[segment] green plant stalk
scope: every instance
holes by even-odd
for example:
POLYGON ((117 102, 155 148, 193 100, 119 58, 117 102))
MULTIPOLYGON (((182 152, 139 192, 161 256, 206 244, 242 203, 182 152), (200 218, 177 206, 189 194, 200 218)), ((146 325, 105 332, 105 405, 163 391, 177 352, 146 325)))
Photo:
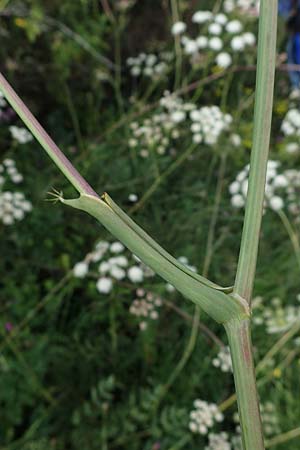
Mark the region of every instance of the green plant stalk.
POLYGON ((252 351, 250 324, 250 319, 243 320, 234 320, 224 325, 227 333, 231 352, 238 405, 240 422, 242 431, 243 450, 264 450, 263 434, 262 429, 257 391, 255 374, 252 351))
MULTIPOLYGON (((278 0, 261 0, 260 5, 259 36, 254 120, 253 141, 251 156, 249 182, 244 223, 241 246, 233 295, 237 295, 245 300, 250 306, 255 275, 262 217, 270 139, 276 60, 277 19, 278 11, 278 0)), ((225 324, 231 351, 235 384, 236 389, 244 450, 264 450, 263 433, 260 413, 252 351, 250 322, 249 318, 241 321, 235 319, 225 324)))
POLYGON ((241 245, 234 290, 239 295, 250 304, 255 274, 264 199, 267 166, 269 150, 272 115, 275 72, 276 62, 277 19, 278 11, 278 0, 262 0, 260 7, 260 15, 257 72, 255 104, 253 140, 250 168, 249 183, 241 245))

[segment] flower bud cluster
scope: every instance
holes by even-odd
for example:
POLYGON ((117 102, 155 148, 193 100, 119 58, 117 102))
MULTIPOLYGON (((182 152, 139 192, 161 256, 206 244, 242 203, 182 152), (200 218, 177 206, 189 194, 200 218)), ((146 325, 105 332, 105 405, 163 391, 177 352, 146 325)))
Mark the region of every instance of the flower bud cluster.
POLYGON ((212 363, 214 367, 219 368, 223 372, 231 372, 233 371, 232 366, 232 361, 229 347, 226 346, 221 348, 217 356, 213 359, 212 363))
POLYGON ((25 144, 32 141, 33 140, 33 136, 32 135, 27 129, 20 127, 14 126, 10 126, 9 129, 10 132, 12 137, 20 144, 25 144))
POLYGON ((131 255, 125 248, 122 243, 118 242, 118 241, 111 243, 104 241, 100 241, 96 245, 94 250, 86 256, 84 260, 76 264, 73 269, 73 275, 78 278, 84 278, 90 273, 92 265, 98 265, 97 270, 98 274, 97 277, 96 288, 100 294, 108 294, 112 291, 113 287, 116 282, 125 280, 134 284, 143 282, 145 278, 152 277, 154 276, 154 272, 148 267, 143 264, 135 255, 131 255))
POLYGON ((286 114, 283 121, 281 126, 281 130, 283 133, 287 141, 285 147, 286 152, 290 154, 299 154, 300 150, 300 144, 299 140, 300 132, 300 111, 295 107, 291 107, 286 114))
POLYGON ((192 432, 197 434, 206 435, 211 427, 212 428, 215 422, 222 422, 224 418, 223 414, 219 410, 216 404, 210 404, 202 400, 198 399, 194 401, 194 409, 190 413, 190 418, 189 427, 192 432))
POLYGON ((220 434, 211 433, 208 435, 209 441, 209 445, 205 447, 205 450, 231 450, 231 446, 229 441, 228 440, 228 434, 224 432, 218 433, 220 434))
POLYGON ((260 0, 224 0, 224 4, 223 6, 225 11, 229 13, 236 11, 234 10, 239 10, 242 12, 247 13, 251 13, 257 15, 259 11, 259 8, 260 0))
POLYGON ((156 295, 151 292, 147 292, 143 289, 139 288, 141 289, 137 289, 136 294, 137 298, 133 301, 129 309, 130 313, 135 316, 139 319, 139 326, 142 331, 147 330, 148 326, 151 321, 156 321, 159 316, 158 310, 162 305, 162 301, 160 297, 156 295))
POLYGON ((17 170, 14 159, 5 158, 0 166, 0 220, 5 225, 12 225, 24 218, 26 213, 30 212, 32 209, 32 204, 27 200, 22 192, 15 192, 8 190, 4 190, 4 186, 8 183, 11 182, 15 184, 19 184, 23 180, 23 176, 17 170))
POLYGON ((147 55, 146 53, 141 53, 136 57, 129 57, 126 62, 128 67, 130 68, 130 73, 134 78, 142 76, 156 80, 163 76, 167 72, 169 67, 169 63, 173 58, 173 54, 169 52, 163 52, 158 56, 152 53, 147 55))
POLYGON ((251 32, 245 31, 243 23, 239 19, 229 17, 225 10, 214 15, 211 11, 205 10, 196 11, 192 17, 193 22, 201 27, 201 32, 196 37, 192 38, 185 34, 187 27, 186 23, 182 22, 177 22, 173 24, 171 31, 173 35, 180 36, 181 43, 183 47, 183 51, 186 55, 191 57, 191 62, 197 64, 202 62, 203 58, 208 58, 213 53, 215 62, 220 68, 225 69, 232 65, 234 53, 240 52, 244 52, 256 45, 256 36, 251 32))
MULTIPOLYGON (((176 95, 166 91, 160 101, 160 110, 149 118, 145 119, 140 123, 133 121, 130 125, 132 135, 129 141, 129 147, 138 151, 141 157, 147 158, 153 152, 161 155, 174 152, 172 145, 178 138, 189 135, 195 144, 215 145, 223 134, 230 131, 233 120, 231 114, 224 114, 218 106, 205 106, 198 108, 194 103, 186 103, 181 98, 176 95)), ((234 134, 229 135, 232 145, 240 145, 240 140, 239 136, 234 134)))
MULTIPOLYGON (((300 305, 291 305, 283 306, 281 298, 273 298, 271 301, 271 306, 264 307, 261 299, 255 302, 255 311, 254 316, 253 323, 258 326, 264 326, 268 334, 284 333, 290 329, 294 324, 300 320, 300 305)), ((299 301, 300 297, 298 295, 297 300, 299 301)))
MULTIPOLYGON (((286 170, 280 173, 279 170, 281 164, 277 161, 268 160, 267 171, 265 193, 265 200, 264 207, 277 211, 281 210, 286 206, 289 212, 295 216, 297 221, 299 220, 300 204, 299 198, 300 182, 300 172, 296 170, 286 170)), ((239 209, 244 207, 245 205, 248 188, 249 168, 248 164, 242 171, 238 173, 234 182, 230 184, 229 191, 231 195, 231 203, 233 207, 239 209)))

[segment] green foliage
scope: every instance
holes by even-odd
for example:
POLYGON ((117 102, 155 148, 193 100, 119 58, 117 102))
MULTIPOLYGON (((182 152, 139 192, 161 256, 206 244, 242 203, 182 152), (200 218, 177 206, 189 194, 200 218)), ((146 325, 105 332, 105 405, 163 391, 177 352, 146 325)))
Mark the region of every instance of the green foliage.
MULTIPOLYGON (((167 385, 189 343, 194 308, 177 293, 167 292, 164 282, 157 277, 147 278, 138 286, 163 298, 158 320, 148 321, 146 330, 141 331, 139 318, 130 313, 130 306, 137 297, 135 284, 126 279, 115 283, 108 296, 96 290, 99 262, 91 267, 86 279, 74 278, 69 271, 92 250, 99 239, 112 242, 110 235, 85 214, 44 201, 52 187, 63 191, 65 198, 74 198, 73 191, 40 150, 37 143, 18 144, 11 136, 8 125, 22 125, 15 117, 0 122, 1 159, 12 158, 25 180, 19 185, 8 184, 4 190, 23 191, 34 209, 12 227, 1 224, 0 348, 0 450, 100 450, 166 450, 206 448, 207 436, 192 433, 189 428, 190 413, 196 398, 221 405, 234 391, 232 374, 222 372, 211 363, 219 351, 219 346, 200 329, 190 356, 174 382, 167 385)), ((7 14, 0 16, 0 47, 1 69, 58 144, 99 194, 106 190, 127 211, 136 207, 133 218, 176 258, 183 255, 202 273, 220 173, 221 156, 227 155, 222 179, 222 192, 214 234, 213 255, 208 276, 222 286, 233 285, 244 211, 232 208, 228 188, 240 170, 248 163, 252 131, 254 72, 220 73, 214 62, 192 67, 188 58, 184 55, 181 84, 184 88, 211 76, 216 77, 181 96, 185 102, 195 102, 197 106, 216 105, 233 116, 233 132, 241 135, 241 145, 235 148, 225 135, 214 147, 202 143, 184 160, 179 159, 191 145, 189 125, 177 125, 181 137, 170 142, 162 156, 149 148, 150 158, 141 158, 142 146, 130 147, 132 121, 139 124, 162 111, 158 103, 165 89, 174 90, 175 61, 171 62, 166 76, 158 80, 132 78, 125 60, 142 52, 159 54, 163 49, 174 52, 170 26, 174 20, 166 2, 154 1, 139 2, 122 12, 111 2, 115 23, 96 1, 9 1, 7 14), (141 205, 129 201, 129 194, 136 194, 140 200, 150 188, 152 193, 141 205), (121 65, 121 73, 112 69, 108 61, 121 65), (175 163, 174 169, 165 176, 165 172, 175 163), (122 48, 119 62, 118 45, 122 48)), ((255 319, 260 319, 274 297, 280 297, 284 307, 298 305, 299 269, 291 241, 277 213, 267 210, 264 216, 255 294, 264 300, 253 312, 255 358, 258 363, 285 332, 267 334, 265 322, 257 326, 255 319)), ((299 426, 299 335, 298 331, 267 363, 258 376, 261 402, 273 401, 282 433, 299 426)), ((286 153, 287 139, 279 129, 289 108, 289 83, 286 73, 278 71, 270 158, 280 161, 285 170, 299 165, 299 154, 286 153)), ((232 437, 235 433, 234 405, 224 411, 225 420, 212 428, 213 432, 227 431, 232 437)), ((190 27, 190 17, 196 8, 210 8, 213 2, 199 2, 191 11, 191 2, 179 1, 179 10, 190 27)), ((199 320, 226 344, 225 333, 202 313, 199 320)), ((299 437, 272 448, 280 450, 299 450, 299 437)), ((257 32, 256 21, 235 14, 250 31, 257 32)), ((255 51, 250 51, 240 64, 254 64, 255 51)), ((299 223, 289 214, 295 233, 299 238, 299 223)))

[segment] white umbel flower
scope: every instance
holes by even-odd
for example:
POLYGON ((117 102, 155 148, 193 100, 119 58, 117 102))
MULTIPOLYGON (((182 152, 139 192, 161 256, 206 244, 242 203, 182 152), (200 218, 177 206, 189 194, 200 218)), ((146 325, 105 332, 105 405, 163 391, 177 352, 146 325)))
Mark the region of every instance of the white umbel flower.
POLYGON ((208 30, 210 34, 219 36, 222 32, 222 26, 219 24, 214 22, 209 25, 208 30))
POLYGON ((112 243, 110 246, 110 251, 113 253, 122 253, 120 252, 124 251, 124 245, 121 243, 117 241, 117 242, 112 243))
POLYGON ((223 41, 217 36, 210 39, 209 40, 208 44, 210 49, 217 51, 221 50, 223 46, 223 41))
POLYGON ((242 31, 243 27, 242 23, 238 20, 232 20, 226 24, 226 31, 229 33, 234 34, 238 33, 242 31))
POLYGON ((184 22, 180 21, 173 23, 173 25, 171 31, 174 36, 177 36, 185 32, 186 28, 186 24, 184 22))
POLYGON ((77 278, 85 278, 86 274, 87 276, 88 270, 89 268, 87 263, 83 261, 84 262, 80 262, 76 263, 73 269, 73 275, 77 278))
POLYGON ((106 277, 102 277, 100 278, 99 278, 96 284, 96 287, 99 292, 100 293, 107 294, 111 292, 113 285, 111 278, 106 277))
POLYGON ((269 201, 270 207, 272 210, 277 211, 282 210, 284 206, 284 202, 281 197, 277 196, 272 196, 269 201))
POLYGON ((244 50, 245 46, 245 44, 244 39, 240 36, 236 36, 232 39, 231 44, 231 48, 235 51, 240 51, 244 50))
POLYGON ((192 16, 192 20, 194 23, 201 24, 207 22, 211 20, 213 16, 212 12, 208 11, 198 11, 192 16))
POLYGON ((134 283, 142 282, 144 278, 143 270, 139 267, 137 266, 133 266, 129 268, 127 274, 129 279, 134 283))
POLYGON ((9 129, 12 136, 17 142, 21 144, 25 144, 33 140, 33 136, 32 135, 29 131, 24 128, 22 128, 15 126, 10 126, 9 129))
POLYGON ((218 54, 216 58, 216 62, 218 66, 225 69, 229 67, 232 63, 232 58, 230 54, 226 52, 221 52, 223 53, 218 54))
POLYGON ((179 111, 174 111, 171 115, 171 120, 175 123, 179 123, 184 121, 186 117, 186 113, 184 111, 178 110, 179 111))

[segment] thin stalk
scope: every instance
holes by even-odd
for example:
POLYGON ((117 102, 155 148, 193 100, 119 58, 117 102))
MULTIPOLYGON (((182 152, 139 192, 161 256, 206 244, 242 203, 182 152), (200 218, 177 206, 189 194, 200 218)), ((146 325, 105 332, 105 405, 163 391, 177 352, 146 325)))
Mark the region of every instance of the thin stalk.
MULTIPOLYGON (((180 85, 181 80, 182 68, 182 51, 180 41, 180 36, 174 36, 174 43, 176 59, 175 72, 175 79, 174 90, 178 89, 180 85)), ((171 7, 173 23, 180 21, 177 0, 171 0, 171 7)))
POLYGON ((158 177, 155 180, 139 201, 130 209, 130 213, 133 213, 142 208, 146 202, 153 194, 160 185, 181 165, 194 151, 198 147, 194 144, 190 145, 186 151, 181 155, 158 177))
POLYGON ((300 436, 300 427, 294 429, 280 435, 274 437, 266 442, 266 448, 268 448, 287 442, 300 436))
POLYGON ((277 27, 278 4, 277 0, 262 0, 260 8, 259 37, 256 90, 254 121, 253 142, 251 157, 249 183, 243 231, 235 284, 235 293, 246 300, 250 304, 255 274, 263 207, 270 137, 272 114, 274 85, 276 61, 276 49, 277 27))
POLYGON ((264 446, 259 406, 256 384, 252 350, 251 334, 250 329, 250 319, 243 320, 235 320, 228 322, 225 326, 229 341, 231 351, 238 404, 240 420, 242 430, 243 450, 264 450, 264 446))
POLYGON ((281 220, 283 225, 285 228, 287 232, 294 250, 295 256, 296 257, 299 268, 300 268, 300 247, 299 240, 298 236, 291 223, 287 216, 283 210, 280 210, 277 212, 281 220))
POLYGON ((87 182, 74 167, 62 152, 43 128, 20 98, 18 96, 0 72, 0 90, 2 90, 7 100, 23 121, 54 162, 79 193, 85 194, 98 197, 96 193, 87 182))

